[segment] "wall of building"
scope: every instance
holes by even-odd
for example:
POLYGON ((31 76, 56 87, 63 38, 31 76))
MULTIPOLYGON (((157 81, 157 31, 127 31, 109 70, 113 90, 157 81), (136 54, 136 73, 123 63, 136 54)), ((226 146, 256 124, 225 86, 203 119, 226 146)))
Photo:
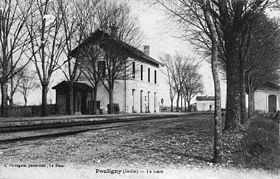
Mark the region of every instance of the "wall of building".
POLYGON ((214 111, 215 106, 214 105, 214 101, 198 101, 197 100, 196 105, 198 111, 214 111))
MULTIPOLYGON (((114 87, 114 103, 118 103, 120 108, 120 112, 125 113, 131 113, 135 112, 137 113, 144 112, 142 113, 149 112, 159 112, 159 108, 160 100, 158 97, 158 90, 159 86, 158 82, 159 76, 159 68, 144 62, 135 61, 135 77, 133 78, 132 70, 128 69, 127 71, 130 75, 129 79, 125 80, 117 80, 114 87), (141 65, 143 65, 143 78, 141 81, 141 65), (150 82, 148 82, 148 68, 150 68, 150 82), (157 83, 155 83, 155 69, 157 74, 157 83), (141 93, 142 94, 142 106, 141 104, 141 93), (134 105, 134 111, 132 110, 134 105), (143 107, 141 111, 141 106, 143 107)), ((108 92, 103 85, 100 85, 97 94, 97 98, 100 102, 100 107, 105 111, 107 111, 107 104, 109 104, 108 92)))
POLYGON ((143 112, 143 113, 148 112, 152 113, 157 112, 159 112, 160 98, 158 97, 159 93, 159 68, 149 64, 141 62, 136 62, 136 67, 135 78, 131 78, 131 79, 127 81, 127 99, 126 97, 127 103, 127 110, 129 113, 136 112, 136 113, 143 112), (141 64, 143 67, 143 77, 141 81, 141 78, 141 64), (150 69, 150 82, 148 79, 148 69, 150 69), (155 70, 156 72, 156 82, 155 79, 155 70), (133 110, 134 107, 134 112, 133 110))
POLYGON ((269 111, 268 106, 268 99, 269 95, 275 95, 277 96, 277 100, 276 107, 278 111, 279 109, 280 93, 279 91, 273 90, 257 90, 254 95, 255 103, 255 110, 262 112, 267 112, 269 111))
MULTIPOLYGON (((120 108, 120 111, 124 111, 125 103, 125 81, 123 80, 117 80, 114 86, 113 97, 113 101, 114 103, 118 103, 120 108)), ((105 87, 101 84, 99 85, 97 92, 97 101, 100 101, 100 109, 104 110, 102 111, 107 111, 107 106, 109 103, 109 96, 108 92, 105 87)))
POLYGON ((56 101, 57 109, 57 113, 60 114, 66 114, 66 95, 58 94, 57 93, 56 101))

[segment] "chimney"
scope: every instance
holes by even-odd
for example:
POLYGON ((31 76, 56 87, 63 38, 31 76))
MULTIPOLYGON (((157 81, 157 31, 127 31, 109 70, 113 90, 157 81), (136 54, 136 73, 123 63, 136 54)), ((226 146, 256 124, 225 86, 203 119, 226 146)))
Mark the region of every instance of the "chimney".
POLYGON ((114 25, 110 27, 111 29, 111 37, 115 39, 118 39, 118 27, 114 25))
POLYGON ((144 53, 149 56, 150 54, 150 46, 148 45, 144 45, 144 53))

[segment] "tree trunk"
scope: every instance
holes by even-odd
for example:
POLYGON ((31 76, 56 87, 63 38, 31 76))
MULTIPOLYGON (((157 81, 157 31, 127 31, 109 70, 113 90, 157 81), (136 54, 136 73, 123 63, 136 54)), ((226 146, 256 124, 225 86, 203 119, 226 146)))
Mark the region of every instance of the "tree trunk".
MULTIPOLYGON (((13 78, 12 76, 10 83, 10 101, 9 99, 10 103, 10 106, 13 106, 14 104, 13 100, 14 94, 13 89, 14 87, 13 78)), ((12 59, 11 61, 11 67, 12 65, 12 59)))
POLYGON ((188 112, 191 112, 191 106, 190 102, 192 101, 189 100, 187 101, 188 105, 188 112))
POLYGON ((11 94, 9 100, 10 105, 9 103, 9 105, 12 107, 14 105, 13 98, 13 94, 11 94))
POLYGON ((9 106, 11 106, 11 108, 14 104, 13 99, 14 94, 12 92, 10 93, 9 102, 9 106))
POLYGON ((97 100, 96 102, 97 98, 97 87, 95 87, 93 93, 93 114, 97 114, 97 100))
POLYGON ((246 88, 245 81, 244 60, 240 54, 240 64, 239 68, 240 82, 240 120, 241 124, 243 124, 247 123, 246 106, 246 88))
POLYGON ((173 103, 174 98, 172 99, 171 100, 171 112, 175 111, 174 110, 173 103))
MULTIPOLYGON (((214 120, 214 153, 213 162, 216 163, 220 163, 222 159, 221 153, 222 147, 222 129, 221 110, 221 99, 220 84, 220 80, 218 74, 218 66, 217 53, 217 49, 216 47, 213 51, 212 49, 212 73, 214 81, 215 95, 215 101, 214 120)), ((215 45, 214 43, 213 47, 215 45)))
POLYGON ((28 96, 24 95, 24 101, 26 107, 27 105, 27 97, 28 96))
POLYGON ((176 111, 179 111, 179 103, 180 97, 180 93, 178 91, 177 98, 177 102, 176 106, 177 104, 176 111))
POLYGON ((74 108, 74 101, 73 103, 74 99, 74 94, 73 83, 71 80, 69 83, 69 92, 68 90, 69 96, 69 102, 67 112, 68 115, 73 115, 75 113, 74 108))
MULTIPOLYGON (((225 46, 226 71, 227 83, 227 91, 226 110, 225 129, 235 129, 239 127, 240 121, 240 70, 239 72, 240 66, 240 54, 239 47, 241 35, 239 24, 235 24, 236 20, 233 21, 229 18, 221 22, 221 29, 223 33, 223 38, 225 42, 224 46, 225 46), (239 28, 235 27, 238 26, 239 28)), ((221 7, 222 11, 226 11, 225 7, 221 7)), ((225 17, 228 15, 221 15, 225 17)))
POLYGON ((254 91, 250 85, 249 86, 248 92, 249 90, 248 95, 249 98, 248 103, 248 118, 252 118, 252 115, 253 117, 255 111, 253 110, 255 110, 254 107, 254 91))
POLYGON ((113 88, 110 88, 109 93, 108 91, 109 95, 109 103, 108 114, 113 114, 114 113, 113 102, 113 88))
MULTIPOLYGON (((240 123, 240 81, 239 76, 240 78, 239 72, 239 68, 238 51, 235 47, 230 48, 228 47, 226 54, 227 62, 226 66, 227 78, 227 93, 226 110, 225 129, 237 129, 240 123)), ((232 44, 236 42, 232 40, 232 44)), ((230 46, 229 43, 228 46, 230 46)), ((230 45, 233 46, 235 45, 230 45)))
POLYGON ((3 82, 2 84, 1 82, 1 92, 2 98, 1 109, 1 113, 3 117, 7 117, 8 116, 7 111, 8 102, 7 104, 8 100, 8 87, 7 83, 3 82))
POLYGON ((227 93, 226 110, 225 129, 234 129, 238 127, 240 122, 240 96, 239 85, 236 81, 232 81, 229 76, 227 79, 227 93))
POLYGON ((183 95, 181 93, 181 113, 183 110, 183 95))
POLYGON ((185 98, 184 102, 185 106, 185 111, 187 111, 187 100, 185 98))
POLYGON ((45 81, 45 82, 42 83, 42 97, 41 112, 41 116, 47 116, 48 114, 47 98, 48 86, 49 83, 45 81))
MULTIPOLYGON (((214 23, 211 18, 207 8, 204 11, 205 19, 209 29, 211 36, 211 40, 212 44, 211 51, 212 52, 211 57, 211 62, 212 74, 214 82, 215 101, 214 122, 214 151, 213 162, 216 163, 220 163, 222 159, 221 153, 222 145, 222 137, 221 122, 222 124, 221 117, 221 98, 220 85, 220 81, 218 73, 218 38, 217 31, 216 31, 214 23)), ((209 8, 210 8, 210 4, 209 0, 208 1, 204 0, 204 4, 209 8)))

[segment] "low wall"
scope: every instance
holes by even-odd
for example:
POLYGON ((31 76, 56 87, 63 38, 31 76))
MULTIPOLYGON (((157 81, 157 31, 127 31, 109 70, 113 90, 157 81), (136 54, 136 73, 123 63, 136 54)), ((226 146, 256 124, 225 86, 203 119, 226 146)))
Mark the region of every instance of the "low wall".
MULTIPOLYGON (((33 106, 15 106, 11 107, 9 106, 7 110, 8 116, 9 117, 25 117, 40 116, 41 112, 41 106, 35 105, 33 106)), ((48 111, 49 115, 57 114, 56 113, 56 105, 54 104, 50 105, 48 105, 48 111)))

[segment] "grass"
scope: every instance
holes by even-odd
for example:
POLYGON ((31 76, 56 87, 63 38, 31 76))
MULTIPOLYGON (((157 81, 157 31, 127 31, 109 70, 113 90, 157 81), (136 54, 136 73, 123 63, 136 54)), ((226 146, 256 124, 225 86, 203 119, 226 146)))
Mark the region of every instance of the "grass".
POLYGON ((257 118, 253 119, 246 133, 241 141, 241 151, 237 160, 240 165, 246 168, 252 168, 269 170, 274 171, 279 171, 280 167, 280 159, 279 134, 278 123, 270 118, 268 117, 258 116, 257 118))

